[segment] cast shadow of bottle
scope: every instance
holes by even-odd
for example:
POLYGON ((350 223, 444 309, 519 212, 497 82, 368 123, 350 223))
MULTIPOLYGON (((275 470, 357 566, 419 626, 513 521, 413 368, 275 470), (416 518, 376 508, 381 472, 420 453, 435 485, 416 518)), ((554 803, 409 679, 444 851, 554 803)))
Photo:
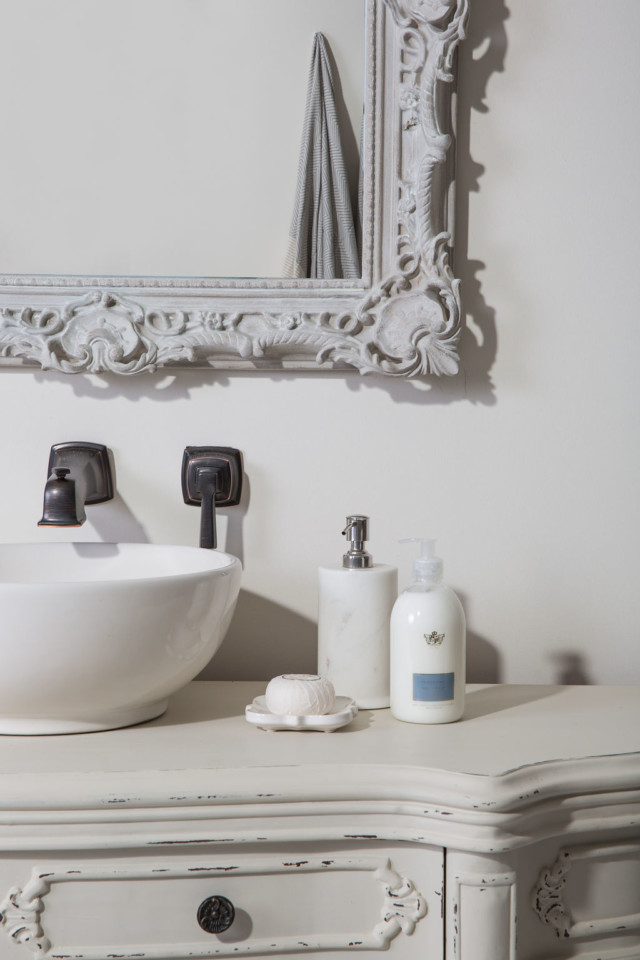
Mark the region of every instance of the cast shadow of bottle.
POLYGON ((559 652, 551 654, 550 658, 556 666, 556 675, 555 682, 562 685, 589 685, 593 683, 592 679, 589 677, 584 656, 574 651, 569 651, 565 652, 559 652))
POLYGON ((222 646, 197 679, 220 680, 267 680, 284 673, 317 673, 317 623, 288 608, 246 590, 241 590, 232 622, 222 646))
POLYGON ((470 604, 468 597, 462 591, 455 589, 464 610, 467 624, 466 643, 466 682, 474 684, 496 684, 502 682, 502 669, 501 656, 496 646, 486 638, 469 627, 471 617, 469 612, 470 604))
POLYGON ((478 684, 496 684, 501 682, 501 657, 496 647, 484 637, 471 630, 467 630, 467 666, 466 677, 467 683, 478 684))

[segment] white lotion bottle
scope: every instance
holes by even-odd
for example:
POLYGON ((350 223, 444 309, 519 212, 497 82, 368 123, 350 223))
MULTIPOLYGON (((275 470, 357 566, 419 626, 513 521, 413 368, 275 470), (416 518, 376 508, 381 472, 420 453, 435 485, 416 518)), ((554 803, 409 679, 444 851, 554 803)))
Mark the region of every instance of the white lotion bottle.
POLYGON ((466 669, 466 626, 464 612, 460 601, 452 589, 442 583, 443 561, 435 555, 435 540, 413 540, 421 544, 421 555, 414 562, 414 583, 398 597, 393 608, 390 627, 390 705, 393 716, 398 720, 415 723, 445 723, 459 720, 464 713, 466 669))
POLYGON ((390 702, 389 671, 390 614, 397 595, 397 567, 375 563, 365 548, 365 541, 369 539, 369 518, 361 515, 348 516, 343 534, 348 538, 349 547, 341 566, 318 568, 318 674, 332 682, 336 695, 353 698, 361 709, 375 709, 388 707, 390 702))

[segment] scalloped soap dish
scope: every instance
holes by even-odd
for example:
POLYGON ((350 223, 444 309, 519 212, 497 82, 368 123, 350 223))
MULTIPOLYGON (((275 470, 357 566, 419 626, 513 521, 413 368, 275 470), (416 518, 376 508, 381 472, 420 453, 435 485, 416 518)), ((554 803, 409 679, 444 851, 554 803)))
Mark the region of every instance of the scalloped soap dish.
POLYGON ((314 730, 324 732, 331 732, 351 722, 357 714, 358 709, 354 699, 338 695, 335 699, 335 709, 331 714, 319 715, 278 715, 273 713, 267 708, 264 695, 254 698, 252 703, 246 706, 245 711, 246 720, 259 728, 267 731, 286 730, 314 730))

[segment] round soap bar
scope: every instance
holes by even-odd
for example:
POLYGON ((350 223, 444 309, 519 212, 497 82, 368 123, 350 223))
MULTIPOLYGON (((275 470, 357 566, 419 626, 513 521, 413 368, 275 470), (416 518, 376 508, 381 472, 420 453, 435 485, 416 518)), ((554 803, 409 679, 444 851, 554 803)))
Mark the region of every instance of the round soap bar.
POLYGON ((335 702, 335 691, 331 682, 317 675, 299 674, 289 674, 276 677, 271 680, 266 688, 265 699, 267 707, 271 713, 281 716, 286 715, 298 716, 309 715, 324 715, 329 714, 334 710, 335 702))

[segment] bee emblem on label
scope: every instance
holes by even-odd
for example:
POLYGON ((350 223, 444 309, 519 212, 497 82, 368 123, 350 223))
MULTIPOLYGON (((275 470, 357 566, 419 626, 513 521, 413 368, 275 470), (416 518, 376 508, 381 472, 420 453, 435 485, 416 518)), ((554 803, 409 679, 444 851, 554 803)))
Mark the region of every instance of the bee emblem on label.
POLYGON ((439 645, 443 642, 445 638, 445 634, 443 633, 440 634, 435 631, 428 635, 424 633, 424 638, 428 645, 439 645))

